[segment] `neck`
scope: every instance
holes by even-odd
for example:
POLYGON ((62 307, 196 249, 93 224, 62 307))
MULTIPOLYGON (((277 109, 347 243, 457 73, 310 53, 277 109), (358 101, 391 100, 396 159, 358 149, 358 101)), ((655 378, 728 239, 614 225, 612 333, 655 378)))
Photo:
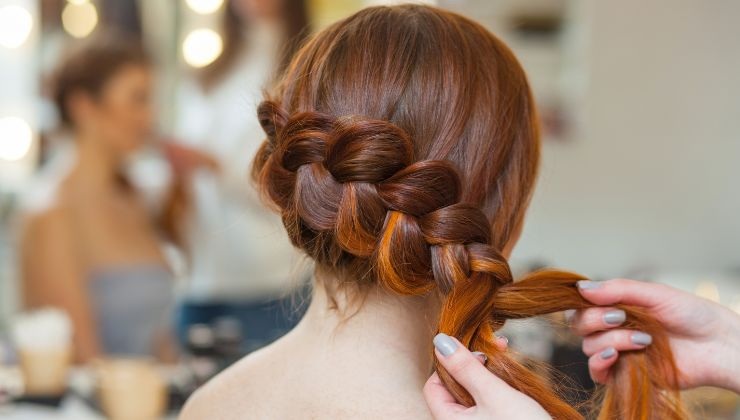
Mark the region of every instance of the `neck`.
POLYGON ((293 333, 340 358, 347 356, 351 363, 360 363, 380 376, 382 372, 390 372, 396 380, 402 373, 423 384, 432 370, 432 358, 431 343, 436 330, 440 305, 436 296, 426 296, 402 297, 375 287, 360 296, 342 290, 329 294, 323 284, 336 279, 321 279, 316 282, 311 303, 306 314, 293 333))
POLYGON ((111 153, 96 139, 86 135, 78 135, 75 140, 76 144, 76 162, 72 173, 72 177, 85 183, 89 187, 108 188, 116 186, 116 177, 119 171, 120 161, 111 153))

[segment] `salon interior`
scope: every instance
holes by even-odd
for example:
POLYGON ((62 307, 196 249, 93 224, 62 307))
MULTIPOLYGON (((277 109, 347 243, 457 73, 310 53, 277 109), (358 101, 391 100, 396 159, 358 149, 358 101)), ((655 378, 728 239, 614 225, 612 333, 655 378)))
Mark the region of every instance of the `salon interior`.
MULTIPOLYGON (((0 0, 0 419, 103 419, 176 418, 190 395, 226 367, 279 338, 299 322, 311 297, 312 265, 292 247, 274 214, 263 206, 250 178, 250 164, 265 136, 255 114, 265 90, 303 41, 316 32, 366 7, 398 2, 379 0, 0 0)), ((476 19, 513 49, 528 77, 538 107, 542 133, 542 162, 523 232, 509 261, 516 276, 544 267, 565 268, 594 279, 627 278, 667 284, 740 311, 740 1, 640 0, 431 0, 423 2, 476 19)), ((549 364, 572 384, 564 398, 575 404, 589 400, 595 391, 579 341, 558 314, 507 323, 501 332, 521 358, 549 364)), ((683 394, 702 419, 740 419, 740 398, 731 392, 705 386, 683 394)))

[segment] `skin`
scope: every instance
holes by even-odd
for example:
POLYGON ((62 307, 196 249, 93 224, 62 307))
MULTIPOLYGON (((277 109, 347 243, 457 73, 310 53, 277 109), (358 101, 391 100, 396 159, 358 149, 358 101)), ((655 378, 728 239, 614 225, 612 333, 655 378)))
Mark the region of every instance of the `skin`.
POLYGON ((420 391, 432 368, 429 344, 435 332, 439 303, 431 297, 401 297, 375 289, 369 290, 361 305, 356 302, 357 296, 345 291, 334 295, 339 308, 333 310, 322 283, 336 280, 323 277, 316 285, 308 311, 297 327, 276 342, 246 357, 219 375, 195 393, 186 404, 180 418, 184 420, 209 418, 218 419, 241 419, 248 412, 250 417, 264 419, 304 418, 309 419, 341 418, 364 419, 392 418, 397 419, 418 419, 431 418, 420 391))
POLYGON ((629 340, 634 332, 604 322, 603 315, 614 309, 608 306, 620 303, 644 307, 661 322, 669 338, 672 351, 682 375, 679 385, 682 389, 704 386, 716 386, 740 393, 740 315, 721 305, 665 285, 622 279, 616 279, 596 284, 596 288, 579 288, 582 295, 591 302, 602 306, 576 312, 572 320, 572 326, 575 332, 583 336, 583 350, 588 355, 590 372, 595 381, 603 383, 609 380, 610 369, 618 359, 618 352, 639 348, 629 340), (606 359, 600 358, 600 353, 610 347, 617 351, 617 355, 606 359))
POLYGON ((152 75, 149 68, 139 65, 131 65, 120 68, 96 95, 80 91, 71 93, 67 105, 71 116, 78 159, 59 185, 52 202, 46 207, 26 216, 23 230, 21 250, 24 304, 28 308, 55 306, 64 309, 72 319, 75 336, 75 357, 78 362, 87 362, 101 354, 92 308, 87 291, 91 271, 102 268, 136 264, 165 264, 159 245, 158 237, 147 210, 136 193, 122 184, 117 177, 125 158, 143 145, 150 136, 153 122, 152 75))
POLYGON ((435 372, 426 383, 423 389, 424 396, 435 419, 463 419, 467 420, 512 419, 551 419, 548 413, 534 400, 513 388, 485 368, 482 363, 483 359, 472 353, 456 339, 451 337, 458 345, 454 353, 445 356, 435 349, 435 355, 440 362, 457 381, 467 389, 476 402, 476 406, 468 407, 458 404, 454 397, 449 392, 435 372))
MULTIPOLYGON (((679 386, 684 389, 702 386, 716 386, 740 393, 740 316, 719 304, 664 285, 624 279, 615 279, 600 283, 589 282, 580 285, 579 290, 586 299, 601 306, 575 312, 571 319, 573 331, 584 336, 583 349, 588 356, 590 372, 595 381, 605 383, 610 379, 610 370, 617 360, 620 352, 644 348, 646 345, 636 345, 630 339, 635 332, 605 322, 604 315, 616 308, 608 306, 620 303, 644 307, 663 324, 669 336, 671 347, 682 376, 679 386), (604 358, 601 353, 613 348, 612 356, 604 358)), ((549 415, 531 398, 515 390, 482 366, 467 349, 460 345, 454 354, 446 357, 436 351, 436 356, 458 382, 470 392, 477 404, 473 407, 467 408, 458 404, 434 373, 424 386, 424 396, 435 419, 440 420, 509 418, 550 419, 549 415)))
MULTIPOLYGON (((433 366, 429 345, 436 331, 441 303, 435 295, 406 297, 393 294, 376 287, 359 293, 347 287, 336 291, 331 302, 324 285, 342 283, 330 275, 317 271, 310 305, 304 317, 293 330, 272 344, 247 356, 200 388, 187 402, 180 416, 180 420, 219 419, 241 419, 247 411, 251 417, 264 419, 305 418, 309 419, 340 418, 365 419, 391 418, 396 419, 425 419, 433 418, 421 392, 433 366)), ((504 257, 508 257, 522 230, 519 223, 503 252, 504 257)), ((499 346, 506 347, 506 339, 499 339, 499 346)), ((357 284, 349 279, 344 284, 357 284)))

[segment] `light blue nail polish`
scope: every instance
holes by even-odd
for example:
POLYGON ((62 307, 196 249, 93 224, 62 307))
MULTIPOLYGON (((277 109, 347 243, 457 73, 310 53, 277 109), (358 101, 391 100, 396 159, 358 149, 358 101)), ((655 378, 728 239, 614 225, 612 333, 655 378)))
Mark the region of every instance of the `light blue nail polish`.
POLYGON ((608 347, 600 353, 600 357, 605 360, 610 358, 613 357, 616 353, 616 349, 612 347, 608 347))
POLYGON ((457 350, 458 344, 449 336, 443 333, 439 333, 434 337, 433 342, 436 348, 443 356, 447 357, 451 355, 457 350))
POLYGON ((590 290, 599 288, 603 285, 599 282, 598 282, 587 280, 581 280, 577 282, 577 287, 582 290, 590 290))
POLYGON ((626 313, 622 310, 613 310, 606 312, 603 316, 603 320, 606 324, 611 325, 619 325, 623 323, 626 319, 626 313))
POLYGON ((476 351, 471 353, 475 354, 474 355, 480 359, 485 363, 488 360, 487 355, 482 352, 478 351, 476 351))
POLYGON ((635 332, 631 334, 631 340, 633 344, 644 346, 650 345, 652 343, 652 339, 651 335, 648 334, 643 332, 635 332))
POLYGON ((576 311, 575 309, 569 309, 564 311, 564 315, 566 322, 571 322, 575 315, 576 311))

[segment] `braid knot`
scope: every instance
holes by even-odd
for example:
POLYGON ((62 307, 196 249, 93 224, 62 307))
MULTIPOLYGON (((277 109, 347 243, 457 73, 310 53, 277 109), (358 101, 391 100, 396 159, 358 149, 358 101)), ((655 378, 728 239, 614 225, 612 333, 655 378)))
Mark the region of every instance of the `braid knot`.
POLYGON ((279 207, 294 244, 304 249, 320 263, 339 268, 343 265, 362 266, 377 282, 394 292, 406 295, 424 294, 436 288, 447 296, 447 305, 456 305, 461 301, 476 301, 476 305, 464 305, 466 314, 442 321, 451 334, 476 342, 483 323, 500 329, 504 321, 493 319, 492 299, 480 297, 494 295, 500 287, 513 280, 506 260, 493 248, 489 220, 478 207, 461 202, 462 186, 455 167, 447 161, 435 160, 414 161, 413 141, 404 130, 389 122, 354 116, 336 118, 317 112, 301 112, 290 115, 274 102, 266 101, 259 106, 260 120, 268 137, 256 165, 268 195, 279 207))

